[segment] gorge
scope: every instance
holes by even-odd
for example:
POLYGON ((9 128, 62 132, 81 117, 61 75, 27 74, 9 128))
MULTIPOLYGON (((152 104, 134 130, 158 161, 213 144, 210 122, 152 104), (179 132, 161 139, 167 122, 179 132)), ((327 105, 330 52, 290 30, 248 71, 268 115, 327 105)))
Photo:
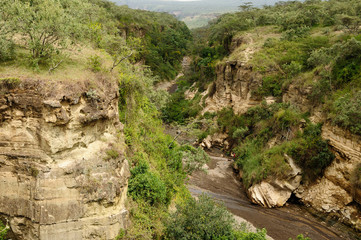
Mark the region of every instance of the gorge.
POLYGON ((308 239, 361 239, 361 67, 360 2, 356 0, 285 2, 259 8, 246 4, 237 11, 221 15, 205 27, 190 31, 186 25, 169 14, 130 9, 104 0, 20 0, 12 1, 0 0, 0 240, 95 239, 308 239))

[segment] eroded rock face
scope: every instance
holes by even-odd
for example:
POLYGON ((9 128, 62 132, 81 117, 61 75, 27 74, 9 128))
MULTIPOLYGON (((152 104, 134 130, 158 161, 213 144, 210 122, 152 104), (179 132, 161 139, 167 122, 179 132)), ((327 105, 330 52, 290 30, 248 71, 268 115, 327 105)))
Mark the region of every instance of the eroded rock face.
POLYGON ((353 189, 350 180, 351 174, 356 166, 361 162, 361 138, 351 134, 339 128, 326 125, 323 128, 322 137, 329 140, 329 144, 336 155, 336 159, 332 163, 325 171, 324 176, 315 184, 299 189, 297 196, 300 197, 303 202, 319 211, 336 214, 346 223, 356 227, 357 229, 361 230, 361 214, 359 210, 359 206, 360 200, 357 193, 358 189, 353 189))
POLYGON ((123 156, 124 146, 122 139, 122 125, 118 119, 118 100, 117 85, 103 84, 104 95, 92 90, 75 89, 75 85, 61 83, 45 86, 45 82, 25 80, 15 85, 0 84, 0 93, 0 214, 9 220, 12 231, 17 239, 25 240, 40 239, 113 239, 126 224, 128 214, 124 204, 126 197, 129 169, 127 161, 123 156), (109 157, 105 152, 110 149, 118 153, 109 157))
POLYGON ((286 156, 290 169, 287 177, 283 179, 271 179, 263 181, 250 187, 247 191, 247 193, 252 202, 259 205, 270 208, 277 207, 281 207, 288 201, 292 194, 300 185, 302 178, 302 172, 300 168, 295 165, 293 161, 290 157, 286 156))
POLYGON ((251 67, 245 63, 240 61, 231 61, 226 63, 217 65, 216 69, 217 75, 217 80, 212 84, 208 90, 208 97, 205 101, 206 107, 203 109, 203 113, 207 112, 217 112, 224 108, 229 107, 233 108, 234 112, 238 114, 246 112, 251 107, 259 104, 260 103, 259 99, 255 99, 252 95, 252 91, 256 89, 260 83, 260 78, 257 73, 253 72, 251 67))
POLYGON ((216 133, 212 135, 209 135, 204 139, 200 145, 203 148, 210 149, 213 147, 223 147, 226 149, 228 149, 230 145, 227 139, 228 137, 229 136, 225 133, 216 133))

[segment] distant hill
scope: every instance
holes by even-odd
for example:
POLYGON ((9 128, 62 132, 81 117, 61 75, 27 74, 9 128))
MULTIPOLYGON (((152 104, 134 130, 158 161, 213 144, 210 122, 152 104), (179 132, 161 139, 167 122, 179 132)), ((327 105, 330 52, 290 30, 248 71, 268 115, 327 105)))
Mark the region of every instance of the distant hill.
POLYGON ((192 28, 203 26, 207 24, 209 20, 216 17, 218 13, 219 14, 227 12, 237 11, 239 6, 247 2, 252 2, 254 6, 259 7, 266 5, 272 5, 279 1, 275 0, 229 0, 227 1, 211 0, 146 0, 112 0, 116 3, 122 5, 127 5, 132 8, 148 10, 153 11, 164 12, 168 12, 177 16, 181 20, 185 21, 188 26, 192 28))

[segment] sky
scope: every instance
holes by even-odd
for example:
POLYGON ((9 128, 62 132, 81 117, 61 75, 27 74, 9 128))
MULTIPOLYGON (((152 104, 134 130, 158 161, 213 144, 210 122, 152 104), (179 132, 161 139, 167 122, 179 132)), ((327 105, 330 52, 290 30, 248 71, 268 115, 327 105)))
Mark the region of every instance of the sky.
POLYGON ((277 0, 111 0, 120 5, 127 5, 131 8, 170 13, 174 15, 179 19, 185 22, 190 28, 198 27, 206 25, 208 21, 216 17, 217 15, 228 12, 237 11, 239 6, 247 2, 252 2, 254 7, 260 7, 264 5, 272 5, 279 1, 277 0))

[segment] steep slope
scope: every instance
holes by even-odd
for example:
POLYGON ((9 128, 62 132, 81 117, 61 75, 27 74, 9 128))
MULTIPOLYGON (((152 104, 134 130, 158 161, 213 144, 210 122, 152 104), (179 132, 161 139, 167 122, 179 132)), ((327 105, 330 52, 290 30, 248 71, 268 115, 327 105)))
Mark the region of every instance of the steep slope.
POLYGON ((89 82, 79 83, 49 82, 30 79, 5 79, 0 79, 0 110, 1 114, 0 125, 0 214, 8 219, 15 239, 114 239, 120 229, 126 226, 128 215, 125 205, 129 173, 128 163, 124 156, 125 147, 118 115, 118 88, 116 84, 105 81, 97 86, 97 90, 89 88, 89 82))

